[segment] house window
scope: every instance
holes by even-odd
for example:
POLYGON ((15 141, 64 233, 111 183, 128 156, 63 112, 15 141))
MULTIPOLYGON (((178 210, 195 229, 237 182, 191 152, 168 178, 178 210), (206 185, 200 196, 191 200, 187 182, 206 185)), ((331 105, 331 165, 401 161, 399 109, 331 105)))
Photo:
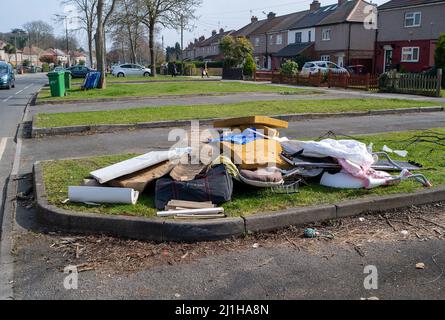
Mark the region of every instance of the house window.
POLYGON ((312 33, 310 29, 308 32, 308 42, 312 42, 312 33))
POLYGON ((282 45, 283 41, 283 36, 281 35, 277 35, 276 40, 276 44, 278 45, 282 45))
POLYGON ((405 14, 405 27, 419 27, 421 24, 421 12, 409 12, 405 14))
POLYGON ((254 41, 255 42, 255 46, 257 47, 260 46, 260 38, 258 37, 256 37, 254 41))
POLYGON ((418 62, 419 60, 419 51, 420 51, 419 47, 403 47, 402 50, 402 56, 401 61, 404 62, 418 62))
POLYGON ((320 60, 323 61, 330 61, 330 55, 322 55, 320 60))
POLYGON ((327 41, 331 40, 331 29, 323 29, 322 32, 322 41, 327 41))
POLYGON ((301 43, 302 41, 302 34, 301 32, 297 32, 295 35, 295 43, 301 43))

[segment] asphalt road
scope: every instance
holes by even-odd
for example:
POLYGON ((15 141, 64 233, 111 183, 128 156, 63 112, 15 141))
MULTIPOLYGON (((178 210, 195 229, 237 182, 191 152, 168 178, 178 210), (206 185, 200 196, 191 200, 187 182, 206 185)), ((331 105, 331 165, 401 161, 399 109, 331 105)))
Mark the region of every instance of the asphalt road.
MULTIPOLYGON (((11 172, 15 154, 16 144, 14 140, 17 131, 18 125, 22 120, 26 106, 34 93, 39 90, 42 86, 47 81, 45 76, 41 74, 17 76, 16 86, 13 90, 0 89, 0 204, 3 204, 4 189, 5 181, 11 172)), ((0 209, 0 223, 3 215, 2 209, 0 209)))
MULTIPOLYGON (((16 228, 17 253, 14 257, 14 299, 258 299, 360 299, 375 296, 381 299, 445 299, 444 287, 445 277, 440 276, 444 264, 443 241, 406 241, 365 243, 360 249, 367 254, 363 256, 349 246, 328 243, 319 247, 316 252, 296 250, 290 243, 270 247, 242 248, 214 255, 208 254, 189 262, 171 265, 167 264, 144 268, 131 272, 116 272, 102 268, 79 273, 79 290, 64 290, 63 281, 66 276, 62 271, 69 262, 67 257, 54 249, 54 244, 61 241, 61 235, 46 235, 39 233, 35 220, 35 210, 23 208, 30 203, 19 204, 16 228), (366 290, 363 285, 365 277, 364 268, 369 265, 377 266, 379 275, 379 290, 366 290), (426 264, 425 270, 419 270, 414 267, 419 261, 426 264)), ((20 173, 30 173, 34 161, 132 152, 144 153, 152 149, 167 148, 173 143, 167 140, 169 129, 152 129, 83 136, 65 136, 22 140, 20 173)), ((292 123, 289 129, 283 130, 282 135, 295 138, 307 138, 316 137, 330 130, 349 135, 441 127, 445 127, 445 113, 420 113, 422 114, 377 116, 368 117, 324 119, 292 123)), ((30 94, 47 81, 44 77, 18 79, 16 90, 11 92, 0 91, 1 118, 0 137, 12 138, 30 94)), ((1 162, 1 177, 9 175, 15 147, 12 139, 7 139, 1 162)), ((104 238, 100 249, 114 254, 104 238)))

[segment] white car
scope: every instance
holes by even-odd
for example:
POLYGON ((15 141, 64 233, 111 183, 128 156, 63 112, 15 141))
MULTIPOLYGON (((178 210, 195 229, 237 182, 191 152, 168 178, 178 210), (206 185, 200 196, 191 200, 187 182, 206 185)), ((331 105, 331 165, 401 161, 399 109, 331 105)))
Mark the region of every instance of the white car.
POLYGON ((112 75, 118 77, 119 77, 142 76, 147 77, 151 75, 151 69, 143 67, 144 66, 133 64, 121 64, 123 65, 114 66, 112 69, 112 75))
POLYGON ((306 75, 315 74, 319 72, 320 70, 322 73, 326 73, 329 71, 337 73, 344 73, 349 74, 349 73, 346 68, 340 67, 334 63, 327 61, 313 61, 311 62, 306 62, 302 69, 301 74, 306 75))

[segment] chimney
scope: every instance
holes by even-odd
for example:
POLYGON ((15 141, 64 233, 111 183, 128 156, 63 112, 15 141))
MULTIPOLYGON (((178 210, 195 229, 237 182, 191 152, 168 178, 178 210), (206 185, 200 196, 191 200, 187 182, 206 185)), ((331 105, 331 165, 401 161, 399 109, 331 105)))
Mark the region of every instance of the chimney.
POLYGON ((199 40, 196 38, 194 40, 195 45, 197 43, 198 43, 199 40))
POLYGON ((338 5, 340 6, 347 2, 349 0, 338 0, 338 5))
POLYGON ((215 30, 212 31, 212 36, 216 36, 217 35, 217 31, 215 30))
POLYGON ((316 10, 320 9, 321 5, 319 1, 315 0, 310 4, 310 12, 316 11, 316 10))
POLYGON ((267 16, 268 20, 270 20, 276 17, 276 13, 272 12, 270 12, 267 16))
POLYGON ((220 34, 223 34, 224 33, 224 29, 222 27, 219 31, 220 34))
POLYGON ((251 19, 251 23, 259 22, 258 21, 258 17, 254 16, 252 16, 251 19))

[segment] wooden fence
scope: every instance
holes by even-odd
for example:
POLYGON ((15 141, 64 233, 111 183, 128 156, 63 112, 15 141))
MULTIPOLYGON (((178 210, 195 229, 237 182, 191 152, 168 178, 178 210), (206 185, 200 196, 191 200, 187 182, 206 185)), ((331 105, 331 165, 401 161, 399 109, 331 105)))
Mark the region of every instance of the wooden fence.
POLYGON ((332 72, 324 73, 319 72, 315 74, 304 76, 299 73, 293 76, 284 75, 277 71, 257 71, 255 77, 255 81, 270 81, 276 84, 286 84, 300 86, 329 87, 337 88, 365 90, 366 91, 375 91, 410 94, 439 97, 441 96, 442 74, 442 70, 439 68, 436 75, 415 74, 408 74, 392 72, 383 75, 371 74, 354 74, 336 73, 332 72))
POLYGON ((379 91, 379 75, 369 74, 353 74, 351 75, 343 73, 335 73, 329 72, 327 77, 328 87, 338 87, 347 89, 347 88, 363 90, 368 91, 379 91))
POLYGON ((386 92, 391 92, 400 93, 421 95, 437 97, 441 97, 442 75, 442 69, 438 69, 436 75, 405 73, 390 72, 382 76, 381 91, 386 92))
POLYGON ((279 84, 287 84, 301 86, 312 86, 316 87, 327 86, 327 84, 324 80, 325 76, 321 73, 312 74, 307 76, 304 76, 299 73, 293 76, 284 75, 278 72, 274 72, 272 75, 272 83, 279 84))

